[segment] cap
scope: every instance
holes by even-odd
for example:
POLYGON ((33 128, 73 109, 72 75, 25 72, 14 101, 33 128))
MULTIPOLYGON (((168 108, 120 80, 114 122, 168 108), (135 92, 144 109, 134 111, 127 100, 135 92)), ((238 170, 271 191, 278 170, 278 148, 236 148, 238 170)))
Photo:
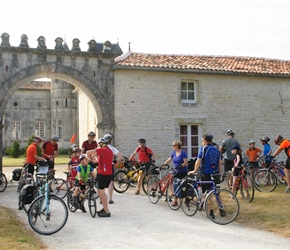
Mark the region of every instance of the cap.
POLYGON ((239 151, 240 150, 242 149, 237 145, 235 145, 231 147, 230 150, 234 150, 234 149, 239 151))

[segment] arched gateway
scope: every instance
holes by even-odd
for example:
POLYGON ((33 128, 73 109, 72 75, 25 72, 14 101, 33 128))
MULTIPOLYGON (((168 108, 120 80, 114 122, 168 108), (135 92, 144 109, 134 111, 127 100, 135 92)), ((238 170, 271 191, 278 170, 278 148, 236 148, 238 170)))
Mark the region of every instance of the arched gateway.
POLYGON ((94 106, 98 122, 97 126, 100 136, 108 132, 113 133, 114 125, 114 78, 111 68, 114 64, 114 58, 122 54, 122 51, 118 44, 111 44, 108 40, 104 43, 98 43, 94 40, 88 41, 88 51, 81 51, 79 47, 80 39, 74 38, 71 51, 61 38, 55 38, 56 45, 54 49, 47 49, 45 43, 45 39, 42 35, 37 39, 38 43, 38 48, 29 48, 28 38, 24 33, 21 37, 20 45, 17 47, 11 46, 9 40, 9 34, 3 33, 1 37, 2 39, 0 50, 0 120, 2 127, 0 130, 0 146, 2 150, 0 152, 0 171, 2 171, 2 163, 3 147, 2 142, 4 121, 3 120, 5 108, 12 95, 16 91, 23 85, 39 78, 43 78, 58 79, 69 83, 80 89, 87 95, 94 106))

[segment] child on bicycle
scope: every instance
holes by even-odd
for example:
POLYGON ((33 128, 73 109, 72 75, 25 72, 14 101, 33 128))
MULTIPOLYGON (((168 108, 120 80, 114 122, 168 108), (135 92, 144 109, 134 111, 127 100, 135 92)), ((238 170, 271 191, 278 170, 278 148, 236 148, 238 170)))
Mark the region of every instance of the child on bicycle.
POLYGON ((243 161, 242 160, 242 152, 241 148, 237 145, 235 145, 231 147, 231 153, 235 156, 234 159, 234 165, 232 169, 233 180, 232 189, 232 193, 235 194, 236 188, 236 184, 238 177, 239 174, 242 168, 243 161))
MULTIPOLYGON (((90 160, 88 159, 87 154, 81 154, 79 158, 81 164, 77 167, 77 173, 75 181, 75 189, 73 195, 73 204, 76 206, 78 202, 78 197, 77 197, 79 192, 85 188, 85 182, 87 182, 90 175, 92 175, 95 179, 93 168, 88 164, 90 160)), ((86 211, 83 205, 80 207, 81 211, 85 213, 86 211)))
POLYGON ((80 163, 80 159, 79 159, 81 151, 82 150, 78 147, 76 146, 72 148, 72 154, 70 159, 68 163, 68 170, 70 175, 72 179, 73 180, 74 180, 77 174, 77 167, 78 167, 80 163))
POLYGON ((254 172, 258 169, 259 165, 258 164, 258 158, 262 152, 260 148, 255 147, 255 142, 254 140, 250 140, 249 143, 249 147, 246 152, 246 155, 249 159, 250 171, 250 175, 253 180, 253 178, 254 172))

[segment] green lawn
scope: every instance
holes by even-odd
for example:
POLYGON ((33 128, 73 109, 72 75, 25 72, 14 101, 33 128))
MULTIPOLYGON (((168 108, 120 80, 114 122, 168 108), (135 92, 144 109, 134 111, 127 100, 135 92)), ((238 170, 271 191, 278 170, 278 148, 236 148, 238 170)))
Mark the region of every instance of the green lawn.
MULTIPOLYGON (((13 158, 6 156, 3 157, 3 167, 16 166, 17 168, 17 166, 21 167, 23 164, 25 157, 24 155, 23 155, 18 158, 13 158)), ((68 155, 60 155, 55 158, 55 164, 63 165, 68 163, 69 159, 68 155)))

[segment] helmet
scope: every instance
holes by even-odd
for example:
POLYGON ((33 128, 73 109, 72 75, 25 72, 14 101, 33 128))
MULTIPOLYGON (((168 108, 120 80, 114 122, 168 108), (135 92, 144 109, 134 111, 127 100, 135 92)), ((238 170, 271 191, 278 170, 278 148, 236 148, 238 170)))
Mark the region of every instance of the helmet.
POLYGON ((90 132, 89 132, 88 136, 96 136, 96 134, 92 131, 90 132))
POLYGON ((254 140, 250 140, 249 143, 249 145, 253 143, 255 143, 255 141, 254 140))
POLYGON ((105 134, 103 138, 109 141, 113 140, 112 139, 112 135, 108 134, 106 134, 106 136, 105 134))
POLYGON ((97 144, 104 143, 102 144, 107 144, 107 140, 103 139, 105 138, 100 138, 99 140, 98 138, 97 144))
POLYGON ((51 138, 52 141, 54 141, 58 142, 59 138, 57 136, 53 135, 51 138))
POLYGON ((73 149, 77 147, 79 147, 75 144, 72 144, 71 147, 73 149))
POLYGON ((146 143, 146 140, 143 138, 141 138, 137 141, 140 143, 146 143))
POLYGON ((228 129, 227 131, 227 135, 234 135, 235 133, 232 129, 228 129))
POLYGON ((87 158, 87 154, 82 154, 79 156, 79 160, 84 160, 82 159, 87 158))
POLYGON ((270 138, 266 136, 263 136, 263 138, 262 136, 260 140, 262 141, 266 141, 266 142, 270 141, 270 138))
POLYGON ((275 140, 274 141, 276 145, 278 144, 281 139, 283 139, 283 136, 279 135, 275 138, 275 140))
POLYGON ((240 150, 242 149, 237 145, 235 145, 231 147, 230 150, 234 150, 234 149, 239 151, 240 150))
POLYGON ((44 140, 42 138, 38 136, 34 136, 34 142, 42 142, 44 140))
POLYGON ((81 149, 79 147, 75 147, 71 150, 74 152, 81 152, 81 149))

